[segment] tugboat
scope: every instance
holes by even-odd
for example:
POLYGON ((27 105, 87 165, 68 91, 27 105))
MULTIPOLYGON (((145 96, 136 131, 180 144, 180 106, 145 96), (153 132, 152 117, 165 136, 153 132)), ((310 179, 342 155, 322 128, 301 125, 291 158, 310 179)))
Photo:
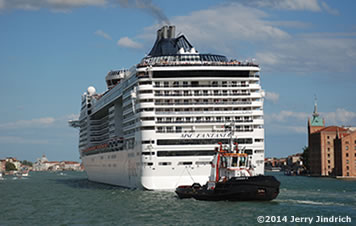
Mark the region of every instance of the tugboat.
POLYGON ((184 185, 177 187, 175 191, 179 198, 193 198, 197 200, 216 201, 222 200, 235 201, 269 201, 274 199, 278 196, 279 192, 280 183, 274 176, 254 175, 253 167, 250 163, 251 159, 248 154, 241 150, 238 149, 238 144, 230 142, 230 148, 223 148, 222 143, 219 143, 220 147, 216 149, 216 153, 212 162, 211 174, 208 182, 202 186, 198 183, 195 183, 191 185, 184 185))

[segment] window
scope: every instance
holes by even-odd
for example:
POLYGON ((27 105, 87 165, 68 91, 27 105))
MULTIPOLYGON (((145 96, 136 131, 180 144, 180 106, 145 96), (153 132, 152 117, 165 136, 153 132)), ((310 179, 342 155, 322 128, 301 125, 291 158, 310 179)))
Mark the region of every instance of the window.
POLYGON ((331 137, 327 136, 327 140, 328 139, 331 137))
POLYGON ((350 154, 346 153, 346 157, 349 157, 349 155, 350 154))
POLYGON ((329 165, 330 164, 330 160, 328 160, 329 165))
POLYGON ((347 146, 345 146, 345 150, 349 150, 349 147, 347 146))
POLYGON ((330 157, 330 154, 327 154, 328 157, 330 157))

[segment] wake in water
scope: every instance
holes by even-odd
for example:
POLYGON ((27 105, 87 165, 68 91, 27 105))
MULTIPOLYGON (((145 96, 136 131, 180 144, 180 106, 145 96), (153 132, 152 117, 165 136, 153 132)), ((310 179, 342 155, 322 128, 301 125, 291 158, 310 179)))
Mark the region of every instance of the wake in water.
POLYGON ((285 203, 289 203, 304 204, 311 205, 328 206, 344 206, 346 205, 342 203, 330 202, 323 202, 307 200, 296 200, 290 199, 282 200, 278 199, 280 200, 275 200, 278 202, 285 203))

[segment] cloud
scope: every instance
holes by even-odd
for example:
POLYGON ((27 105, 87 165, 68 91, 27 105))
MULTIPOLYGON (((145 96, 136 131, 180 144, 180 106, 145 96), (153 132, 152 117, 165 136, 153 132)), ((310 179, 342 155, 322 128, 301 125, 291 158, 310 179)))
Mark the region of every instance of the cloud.
POLYGON ((30 10, 38 10, 42 8, 49 9, 56 12, 67 12, 71 10, 71 9, 90 6, 106 6, 110 5, 113 6, 118 4, 124 8, 135 8, 140 9, 148 13, 158 20, 162 24, 168 24, 170 23, 168 18, 160 8, 154 4, 153 4, 151 0, 0 0, 0 9, 7 9, 30 10))
POLYGON ((102 30, 99 30, 95 31, 95 34, 109 40, 112 40, 111 36, 103 31, 102 30))
POLYGON ((22 137, 16 136, 0 136, 0 143, 3 144, 48 144, 49 142, 48 140, 34 139, 27 139, 22 137))
POLYGON ((283 110, 278 113, 266 114, 265 113, 265 118, 266 122, 280 122, 295 121, 295 120, 307 122, 305 121, 310 117, 311 113, 300 112, 296 112, 283 110))
POLYGON ((338 125, 349 125, 355 123, 356 123, 356 112, 350 112, 343 108, 337 108, 335 112, 332 112, 320 113, 321 116, 325 118, 326 124, 327 122, 330 126, 331 124, 338 125))
MULTIPOLYGON (((172 24, 176 25, 178 35, 184 33, 191 43, 201 52, 214 52, 220 54, 232 55, 236 59, 236 53, 243 53, 247 51, 239 51, 240 48, 247 49, 251 46, 251 43, 256 43, 260 42, 265 43, 270 40, 279 41, 291 37, 288 33, 275 26, 272 21, 268 21, 269 15, 259 9, 244 6, 236 3, 220 5, 212 8, 194 11, 187 15, 182 16, 178 16, 171 18, 172 24), (213 20, 207 18, 214 18, 213 20)), ((139 38, 150 41, 154 40, 156 32, 160 25, 156 24, 145 28, 143 34, 136 36, 139 38)))
POLYGON ((318 0, 245 0, 241 1, 238 2, 240 2, 247 5, 257 7, 266 8, 270 8, 288 10, 302 10, 317 11, 321 11, 321 8, 319 4, 318 0))
MULTIPOLYGON (((244 4, 235 3, 220 5, 216 7, 202 10, 194 11, 187 15, 172 18, 172 23, 176 25, 178 33, 182 31, 199 52, 213 52, 219 54, 223 54, 233 58, 238 57, 240 61, 249 58, 256 58, 258 64, 260 64, 264 71, 293 72, 302 74, 314 72, 324 72, 328 75, 333 75, 338 72, 349 72, 355 70, 356 54, 356 38, 354 32, 346 33, 302 33, 297 31, 313 25, 297 21, 278 21, 260 8, 253 8, 248 6, 247 1, 238 1, 244 4), (287 32, 286 28, 298 29, 291 34, 287 32), (214 18, 214 20, 208 20, 205 18, 214 18)), ((319 1, 311 1, 251 1, 255 4, 274 4, 275 7, 285 8, 305 10, 316 11, 323 9, 327 6, 319 1)), ((146 40, 154 40, 155 33, 159 26, 159 24, 144 28, 144 33, 136 37, 146 40)), ((352 73, 345 73, 344 76, 350 76, 352 73)))
POLYGON ((354 63, 356 60, 356 40, 353 33, 346 34, 344 33, 310 33, 308 34, 301 34, 287 40, 282 40, 278 42, 271 42, 269 46, 256 52, 256 56, 257 62, 270 71, 278 71, 311 72, 317 71, 322 72, 347 72, 355 69, 354 63))
POLYGON ((128 37, 124 37, 122 38, 121 38, 117 41, 117 45, 124 47, 131 48, 142 48, 142 45, 139 43, 134 41, 128 37))
POLYGON ((0 0, 0 9, 9 9, 32 10, 38 10, 42 8, 46 8, 55 11, 67 11, 71 9, 76 8, 90 6, 103 6, 107 4, 107 0, 74 0, 76 1, 70 0, 38 0, 34 1, 26 0, 0 0))
MULTIPOLYGON (((265 114, 265 118, 266 130, 273 133, 282 133, 286 132, 299 133, 307 133, 307 122, 308 118, 312 117, 312 113, 287 111, 288 110, 284 110, 277 113, 268 114, 268 113, 265 114)), ((320 116, 325 119, 326 126, 336 125, 339 126, 351 126, 356 124, 356 112, 351 112, 343 108, 338 108, 333 112, 319 112, 320 116)))
POLYGON ((325 10, 327 12, 333 15, 339 15, 339 11, 335 9, 333 9, 324 2, 321 2, 321 4, 325 10))
POLYGON ((34 128, 42 127, 46 127, 54 124, 55 120, 53 117, 43 117, 45 118, 41 118, 26 120, 20 120, 13 122, 9 122, 0 124, 0 129, 14 129, 25 128, 29 128, 36 127, 34 128))
POLYGON ((265 8, 269 8, 281 10, 290 10, 299 11, 303 10, 307 11, 320 12, 324 10, 329 13, 334 15, 338 15, 340 13, 335 9, 333 9, 323 1, 321 0, 239 0, 236 2, 238 2, 245 5, 253 7, 265 8))
POLYGON ((274 92, 266 92, 265 99, 268 101, 270 101, 274 103, 277 103, 279 99, 279 94, 274 92))

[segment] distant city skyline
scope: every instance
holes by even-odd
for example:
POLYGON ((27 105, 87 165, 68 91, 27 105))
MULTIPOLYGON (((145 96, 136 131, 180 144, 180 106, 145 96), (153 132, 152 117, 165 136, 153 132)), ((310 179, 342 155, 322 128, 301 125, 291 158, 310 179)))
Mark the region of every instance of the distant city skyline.
POLYGON ((356 126, 356 106, 355 102, 356 66, 356 2, 351 0, 340 1, 322 0, 225 0, 170 1, 156 0, 151 1, 95 0, 72 1, 60 0, 55 1, 43 0, 0 0, 0 98, 2 105, 0 109, 0 160, 10 156, 22 160, 34 161, 44 154, 51 160, 79 160, 78 145, 78 130, 69 127, 67 121, 78 117, 80 109, 80 96, 91 84, 99 92, 105 92, 105 75, 112 69, 128 68, 138 63, 152 48, 158 28, 163 24, 169 23, 175 25, 178 33, 184 33, 199 52, 221 54, 238 60, 253 59, 261 66, 261 84, 266 93, 264 110, 265 114, 265 157, 281 157, 300 152, 307 143, 307 121, 314 111, 314 96, 318 101, 318 111, 327 125, 356 126))

